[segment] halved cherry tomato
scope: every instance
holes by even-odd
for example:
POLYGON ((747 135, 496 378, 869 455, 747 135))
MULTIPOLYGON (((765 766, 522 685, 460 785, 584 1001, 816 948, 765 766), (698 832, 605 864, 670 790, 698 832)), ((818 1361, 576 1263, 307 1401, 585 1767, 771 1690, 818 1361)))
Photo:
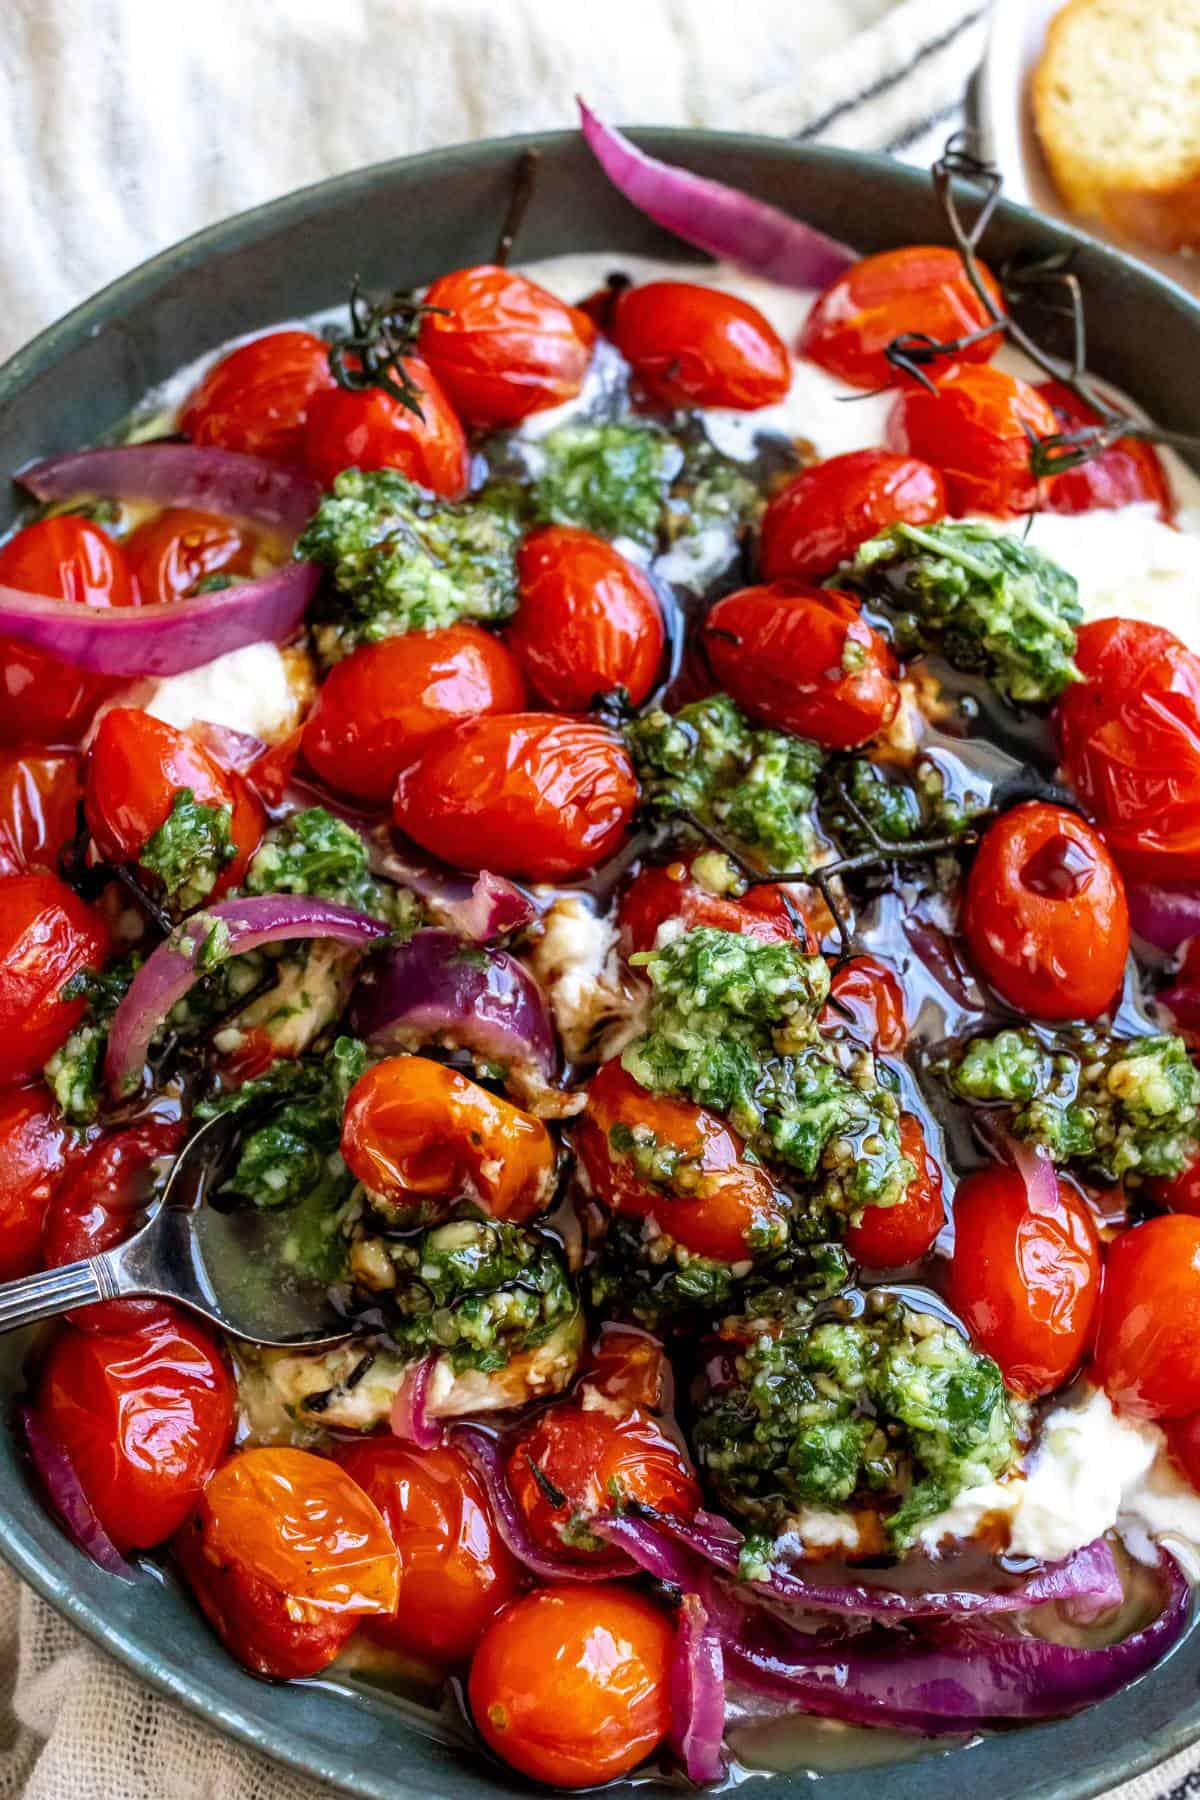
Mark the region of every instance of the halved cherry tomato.
POLYGON ((698 284, 663 280, 627 288, 618 296, 613 311, 612 336, 643 391, 656 405, 669 408, 722 407, 751 410, 777 402, 787 394, 792 374, 784 342, 760 310, 738 296, 698 284))
POLYGON ((575 1131, 575 1146, 597 1200, 617 1212, 654 1221, 662 1231, 691 1253, 731 1264, 750 1256, 754 1242, 782 1236, 789 1208, 760 1163, 747 1161, 744 1142, 719 1116, 686 1101, 648 1093, 613 1059, 604 1065, 589 1085, 587 1105, 575 1131), (639 1171, 634 1157, 639 1138, 680 1154, 671 1186, 639 1171))
POLYGON ((699 1486, 679 1448, 655 1419, 637 1407, 621 1415, 571 1400, 552 1404, 521 1431, 508 1453, 508 1483, 536 1544, 581 1561, 620 1566, 622 1556, 589 1531, 588 1522, 596 1515, 633 1504, 690 1519, 702 1504, 699 1486))
POLYGON ((1015 1169, 998 1166, 974 1172, 959 1183, 954 1202, 955 1244, 948 1270, 946 1297, 978 1346, 998 1363, 1010 1388, 1030 1399, 1058 1388, 1077 1368, 1085 1353, 1100 1293, 1101 1265, 1097 1230, 1084 1200, 1061 1180, 1052 1180, 1053 1197, 1044 1203, 1032 1201, 1023 1178, 1015 1169))
POLYGON ((1200 1411, 1179 1419, 1165 1420, 1163 1427, 1169 1453, 1174 1461, 1194 1487, 1200 1493, 1200 1411))
POLYGON ((546 1206, 554 1180, 556 1161, 554 1144, 543 1123, 445 1065, 420 1056, 390 1057, 368 1069, 352 1089, 345 1108, 341 1149, 349 1168, 369 1189, 403 1205, 445 1211, 448 1204, 468 1192, 494 1218, 521 1220, 530 1218, 546 1206))
POLYGON ((466 1663, 495 1612, 523 1589, 524 1571, 499 1535, 491 1505, 482 1484, 458 1451, 448 1444, 424 1450, 388 1438, 376 1438, 338 1447, 336 1460, 377 1505, 399 1553, 400 1573, 397 1605, 389 1615, 374 1615, 363 1622, 364 1634, 379 1644, 424 1661, 451 1668, 466 1663))
POLYGON ((86 996, 64 997, 63 988, 85 971, 99 972, 110 948, 109 932, 101 917, 68 886, 49 872, 36 871, 0 877, 0 1086, 26 1079, 38 1073, 82 1017, 86 996))
POLYGON ((601 537, 573 527, 551 525, 532 532, 521 544, 517 557, 520 603, 507 640, 541 699, 556 709, 585 711, 600 695, 622 686, 635 707, 647 698, 658 674, 665 644, 662 615, 654 590, 646 576, 601 537))
POLYGON ((1129 950, 1129 920, 1124 884, 1104 842, 1090 825, 1066 808, 1035 802, 1019 805, 1003 815, 986 831, 967 878, 963 930, 972 956, 985 977, 1009 1004, 1036 1017, 1057 1020, 1094 1018, 1106 1010, 1120 989, 1129 950))
MULTIPOLYGON (((1168 477, 1158 453, 1151 443, 1133 438, 1122 438, 1108 449, 1049 481, 1044 502, 1051 511, 1073 514, 1096 509, 1113 509, 1132 504, 1153 503, 1161 519, 1170 523, 1175 510, 1168 477)), ((1063 383, 1050 379, 1037 384, 1038 390, 1050 405, 1056 417, 1060 431, 1069 432, 1096 422, 1099 415, 1063 383)))
POLYGON ((252 1446, 227 1460, 209 1480, 197 1511, 176 1540, 175 1550, 183 1572, 205 1615, 234 1657, 259 1673, 288 1679, 316 1673, 333 1659, 363 1617, 392 1613, 399 1593, 400 1561, 380 1511, 356 1481, 333 1461, 299 1449, 252 1446))
POLYGON ((296 329, 271 332, 240 346, 216 361, 184 403, 178 428, 195 443, 290 462, 301 461, 305 420, 314 395, 334 385, 328 362, 328 344, 313 333, 296 329))
MULTIPOLYGON (((100 608, 137 604, 138 596, 123 549, 95 523, 67 513, 26 526, 0 548, 0 585, 100 608)), ((121 685, 117 679, 89 674, 33 647, 6 638, 0 640, 0 739, 9 742, 74 742, 81 736, 99 703, 121 685)))
POLYGON ((893 447, 934 463, 944 476, 950 511, 957 516, 978 512, 1004 517, 1036 510, 1042 486, 1033 475, 1030 458, 1033 442, 1057 434, 1059 425, 1046 399, 1034 385, 994 367, 956 365, 937 378, 936 393, 914 383, 898 394, 889 417, 888 434, 893 447))
POLYGON ((13 750, 0 750, 0 875, 24 872, 36 864, 56 870, 60 852, 75 835, 82 782, 78 755, 72 751, 13 750))
MULTIPOLYGON (((916 245, 863 258, 838 278, 818 297, 799 336, 798 352, 850 384, 869 389, 895 384, 901 376, 883 354, 894 338, 912 333, 943 343, 974 333, 988 322, 988 314, 968 280, 957 252, 945 247, 916 245)), ((1003 341, 997 332, 955 353, 953 361, 986 363, 1003 341)), ((990 273, 980 265, 984 283, 996 307, 1002 308, 1001 292, 990 273)))
POLYGON ((1102 1302, 1093 1360, 1095 1376, 1117 1407, 1142 1417, 1157 1419, 1177 1418, 1200 1410, 1200 1219, 1178 1214, 1155 1217, 1124 1232, 1108 1249, 1102 1302))
POLYGON ((847 1227, 845 1241, 850 1254, 867 1268, 892 1269, 906 1266, 927 1255, 946 1218, 941 1171, 929 1153, 921 1125, 913 1114, 903 1113, 899 1121, 900 1151, 915 1165, 916 1171, 902 1199, 890 1206, 870 1205, 864 1208, 859 1220, 847 1227))
POLYGON ((459 623, 437 631, 414 632, 360 647, 334 667, 320 689, 302 733, 303 755, 314 772, 329 788, 363 802, 382 805, 390 800, 399 771, 425 742, 450 723, 479 714, 518 711, 526 701, 525 680, 516 658, 495 635, 471 624, 459 623))
POLYGON ((667 1615, 636 1591, 616 1583, 543 1587, 508 1606, 490 1625, 475 1655, 469 1682, 469 1698, 475 1725, 492 1750, 523 1774, 562 1789, 602 1784, 629 1773, 659 1745, 670 1724, 668 1680, 674 1633, 667 1615))
POLYGON ((1066 775, 1097 821, 1114 856, 1130 876, 1163 879, 1200 876, 1200 659, 1169 631, 1142 621, 1106 619, 1085 624, 1078 633, 1076 662, 1085 680, 1071 684, 1059 701, 1055 718, 1066 775))
POLYGON ((705 649, 719 682, 755 721, 812 739, 831 748, 850 748, 864 743, 891 723, 899 704, 895 659, 882 638, 861 616, 856 602, 844 593, 783 581, 741 590, 718 601, 709 611, 702 630, 705 649))
POLYGON ((641 1328, 617 1321, 604 1321, 589 1349, 586 1366, 579 1387, 598 1393, 605 1401, 631 1407, 640 1405, 653 1411, 661 1411, 666 1403, 670 1371, 665 1352, 660 1342, 641 1328))
POLYGON ((853 557, 862 543, 898 522, 920 525, 944 518, 947 504, 944 481, 936 468, 913 457, 881 449, 866 449, 832 457, 800 472, 773 496, 762 519, 759 560, 764 579, 821 580, 853 557))
POLYGON ((705 926, 740 933, 764 942, 797 942, 808 951, 816 946, 795 903, 775 884, 756 885, 738 898, 715 895, 691 877, 688 866, 680 861, 642 869, 622 894, 617 915, 623 946, 629 954, 654 949, 660 925, 669 920, 680 919, 687 930, 705 926))
POLYGON ((202 579, 216 575, 251 574, 255 547, 247 531, 227 518, 191 508, 168 508, 132 532, 125 542, 126 555, 144 603, 166 604, 191 594, 202 579))
POLYGON ((0 1281, 9 1281, 30 1274, 40 1266, 43 1225, 50 1203, 76 1155, 76 1138, 49 1092, 40 1085, 10 1090, 0 1094, 0 1281))
POLYGON ((304 460, 309 471, 323 487, 330 487, 338 473, 352 467, 364 470, 395 469, 420 486, 450 500, 459 500, 468 492, 471 458, 463 427, 434 371, 418 356, 405 359, 404 369, 420 393, 420 415, 381 388, 352 391, 335 386, 312 396, 304 436, 304 460))
POLYGON ((891 1054, 903 1048, 908 1034, 904 988, 897 972, 870 954, 860 954, 838 967, 831 976, 830 1001, 819 1020, 823 1029, 849 1025, 851 1032, 883 1054, 891 1054))
POLYGON ((85 783, 85 811, 89 830, 100 854, 113 863, 136 862, 148 841, 170 815, 177 793, 189 788, 198 804, 231 808, 230 833, 234 854, 212 889, 218 896, 239 882, 262 836, 265 821, 262 807, 246 780, 222 767, 194 737, 135 708, 112 708, 102 718, 88 756, 85 783))
POLYGON ((519 713, 478 717, 439 733, 399 775, 394 802, 394 821, 420 846, 460 868, 481 869, 533 881, 560 881, 585 873, 619 849, 631 823, 638 792, 630 757, 614 733, 590 720, 551 714, 519 713))
MULTIPOLYGON (((153 1197, 184 1137, 184 1127, 177 1122, 151 1121, 106 1134, 90 1146, 58 1184, 45 1217, 42 1238, 42 1259, 47 1269, 99 1254, 124 1241, 141 1221, 139 1216, 153 1197)), ((152 1321, 169 1325, 175 1315, 169 1303, 152 1299, 127 1299, 78 1308, 67 1317, 82 1330, 121 1333, 152 1321)))
POLYGON ((174 1534, 191 1513, 207 1480, 227 1451, 234 1429, 235 1387, 216 1338, 174 1308, 167 1323, 152 1322, 122 1333, 82 1332, 68 1326, 57 1336, 43 1365, 36 1402, 47 1427, 69 1457, 86 1496, 109 1537, 122 1550, 153 1547, 174 1534))
POLYGON ((494 265, 480 265, 444 274, 431 284, 424 299, 431 310, 422 319, 419 350, 441 382, 461 418, 468 424, 486 427, 514 425, 530 413, 572 399, 582 387, 596 333, 592 320, 525 277, 494 265))

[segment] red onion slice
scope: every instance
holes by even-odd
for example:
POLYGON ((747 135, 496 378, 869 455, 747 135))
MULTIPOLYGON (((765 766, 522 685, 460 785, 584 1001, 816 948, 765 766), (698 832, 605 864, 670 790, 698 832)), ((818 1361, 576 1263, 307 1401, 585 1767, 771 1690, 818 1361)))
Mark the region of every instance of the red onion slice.
POLYGON ((137 1572, 116 1547, 103 1528, 83 1490, 70 1458, 32 1407, 21 1408, 20 1417, 30 1457, 51 1504, 72 1541, 103 1570, 126 1580, 136 1580, 137 1572))
POLYGON ((388 935, 388 928, 377 920, 344 905, 308 896, 270 894, 220 902, 186 918, 144 963, 115 1012, 109 1034, 104 1073, 110 1091, 119 1097, 137 1089, 152 1037, 173 1007, 215 963, 267 944, 306 938, 327 937, 362 949, 388 935), (220 934, 219 952, 207 948, 213 930, 220 934))
POLYGON ((16 478, 38 501, 66 501, 87 494, 180 507, 191 507, 277 526, 297 536, 320 503, 320 485, 301 470, 225 449, 173 443, 152 442, 135 445, 97 447, 47 458, 25 467, 16 478))
POLYGON ((392 1403, 389 1418, 390 1430, 394 1436, 421 1449, 434 1448, 441 1442, 442 1429, 428 1414, 428 1395, 430 1383, 439 1358, 435 1355, 429 1355, 409 1365, 405 1371, 392 1403))
POLYGON ((373 872, 413 891, 425 902, 438 924, 473 942, 482 943, 523 928, 537 916, 537 909, 529 895, 512 881, 486 870, 472 877, 450 869, 435 869, 410 857, 396 845, 394 836, 389 829, 369 835, 369 847, 373 872))
POLYGON ((627 199, 656 223, 705 252, 783 286, 802 289, 824 288, 859 258, 853 250, 778 209, 730 187, 663 162, 638 149, 622 133, 604 123, 579 99, 582 133, 606 175, 627 199))
POLYGON ((1188 939, 1200 933, 1200 883, 1164 884, 1128 882, 1126 892, 1131 925, 1135 933, 1157 948, 1168 952, 1173 951, 1188 939))
POLYGON ((691 1781, 702 1784, 720 1780, 724 1772, 721 1750, 725 1721, 724 1659, 721 1639, 698 1595, 686 1592, 681 1603, 669 1680, 669 1691, 672 1719, 669 1740, 691 1781))

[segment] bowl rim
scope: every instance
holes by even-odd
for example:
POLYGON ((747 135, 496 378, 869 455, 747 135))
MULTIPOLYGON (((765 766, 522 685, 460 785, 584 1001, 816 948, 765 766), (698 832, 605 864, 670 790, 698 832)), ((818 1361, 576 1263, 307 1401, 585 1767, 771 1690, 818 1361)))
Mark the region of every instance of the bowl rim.
MULTIPOLYGON (((175 242, 114 279, 45 328, 0 366, 0 409, 44 368, 120 316, 132 301, 150 302, 163 285, 263 226, 278 227, 303 216, 315 205, 333 208, 355 191, 403 172, 454 168, 490 154, 562 147, 579 141, 578 130, 568 128, 475 139, 370 164, 310 183, 223 218, 175 242)), ((41 1516, 68 1551, 68 1568, 55 1569, 33 1530, 15 1513, 0 1507, 0 1557, 33 1591, 140 1682, 216 1731, 294 1771, 367 1800, 444 1800, 438 1789, 389 1778, 384 1786, 348 1752, 330 1744, 317 1755, 271 1735, 251 1710, 227 1698, 201 1666, 175 1677, 135 1632, 115 1623, 72 1582, 70 1565, 80 1556, 48 1512, 41 1516)), ((640 146, 660 155, 711 145, 799 164, 854 169, 868 179, 875 173, 912 191, 928 178, 924 169, 881 154, 750 132, 635 125, 621 128, 640 146)), ((1124 1743, 1081 1772, 1051 1772, 1027 1792, 1026 1800, 1088 1800, 1140 1775, 1200 1740, 1199 1702, 1183 1727, 1177 1713, 1148 1735, 1124 1743)), ((1014 200, 1001 199, 1004 212, 1087 249, 1089 256, 1163 291, 1165 299, 1186 311, 1200 336, 1200 300, 1184 286, 1119 247, 1014 200)), ((415 1724, 398 1715, 397 1724, 416 1733, 415 1724)), ((1171 1656, 1188 1650, 1186 1639, 1171 1656)))

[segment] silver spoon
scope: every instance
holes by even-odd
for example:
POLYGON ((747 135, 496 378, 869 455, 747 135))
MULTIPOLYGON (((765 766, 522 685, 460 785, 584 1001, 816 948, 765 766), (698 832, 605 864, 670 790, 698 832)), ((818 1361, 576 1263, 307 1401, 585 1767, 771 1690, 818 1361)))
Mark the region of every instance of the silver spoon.
POLYGON ((326 1345, 351 1336, 345 1317, 336 1311, 323 1284, 296 1276, 282 1256, 287 1217, 253 1208, 227 1212, 205 1203, 247 1124, 247 1115, 225 1113, 205 1123, 188 1140, 171 1173, 159 1205, 147 1223, 132 1237, 105 1253, 0 1285, 0 1332, 17 1329, 76 1307, 127 1297, 153 1297, 178 1301, 238 1339, 269 1347, 326 1345))

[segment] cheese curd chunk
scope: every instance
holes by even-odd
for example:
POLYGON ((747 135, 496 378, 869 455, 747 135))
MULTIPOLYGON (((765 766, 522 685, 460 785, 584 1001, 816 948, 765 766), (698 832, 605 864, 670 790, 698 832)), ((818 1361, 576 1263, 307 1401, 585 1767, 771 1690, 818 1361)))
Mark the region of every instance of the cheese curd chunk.
POLYGON ((161 721, 182 730, 199 723, 214 725, 274 743, 287 736, 298 725, 314 691, 314 671, 306 649, 284 648, 265 640, 228 653, 186 672, 156 680, 135 683, 114 698, 114 705, 137 706, 161 721))

